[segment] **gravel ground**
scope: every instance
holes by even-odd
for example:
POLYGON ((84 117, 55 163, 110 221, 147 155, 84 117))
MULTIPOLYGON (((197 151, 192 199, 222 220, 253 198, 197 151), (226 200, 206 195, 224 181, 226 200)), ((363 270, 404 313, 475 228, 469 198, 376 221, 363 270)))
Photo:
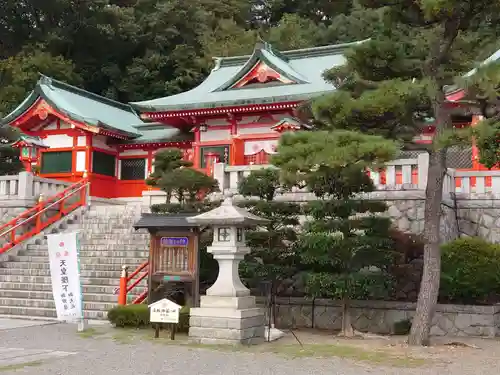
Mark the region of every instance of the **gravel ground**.
MULTIPOLYGON (((432 363, 421 367, 411 368, 397 368, 378 365, 365 361, 350 360, 333 357, 320 359, 310 358, 295 358, 264 352, 255 353, 214 350, 173 345, 163 345, 143 339, 136 342, 126 342, 115 337, 82 337, 76 333, 76 326, 63 324, 54 324, 0 331, 0 347, 53 350, 78 353, 67 357, 44 361, 36 366, 12 369, 0 368, 1 374, 72 375, 148 375, 152 374, 223 375, 304 375, 308 374, 349 375, 411 375, 415 374, 436 375, 452 374, 457 375, 497 374, 500 367, 500 343, 494 340, 468 340, 472 344, 477 345, 481 349, 443 347, 428 349, 412 349, 410 354, 432 358, 432 363)), ((314 339, 314 335, 306 333, 300 338, 306 342, 314 339)), ((385 347, 398 347, 401 353, 408 350, 386 341, 385 347)), ((291 335, 282 342, 296 343, 291 335)))

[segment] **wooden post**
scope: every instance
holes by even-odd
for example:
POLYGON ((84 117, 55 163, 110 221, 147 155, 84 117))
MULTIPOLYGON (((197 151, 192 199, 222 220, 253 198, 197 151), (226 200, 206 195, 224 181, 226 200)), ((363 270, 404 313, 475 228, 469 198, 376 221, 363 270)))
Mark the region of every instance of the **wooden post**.
POLYGON ((155 334, 154 338, 159 338, 160 326, 159 322, 158 324, 157 322, 155 325, 155 334))
POLYGON ((178 326, 174 323, 172 323, 171 326, 171 340, 175 340, 176 326, 178 326))
POLYGON ((119 295, 118 300, 118 305, 126 305, 127 303, 127 286, 128 270, 128 266, 124 265, 122 267, 122 271, 120 279, 119 295))

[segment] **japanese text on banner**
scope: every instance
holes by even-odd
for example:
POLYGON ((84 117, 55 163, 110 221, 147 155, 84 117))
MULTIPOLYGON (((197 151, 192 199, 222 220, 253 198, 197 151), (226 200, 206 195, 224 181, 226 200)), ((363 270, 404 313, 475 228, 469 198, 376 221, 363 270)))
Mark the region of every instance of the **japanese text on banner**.
POLYGON ((50 267, 53 295, 56 307, 58 321, 76 321, 82 317, 82 303, 78 261, 77 233, 63 233, 61 234, 53 234, 47 236, 48 244, 50 267))

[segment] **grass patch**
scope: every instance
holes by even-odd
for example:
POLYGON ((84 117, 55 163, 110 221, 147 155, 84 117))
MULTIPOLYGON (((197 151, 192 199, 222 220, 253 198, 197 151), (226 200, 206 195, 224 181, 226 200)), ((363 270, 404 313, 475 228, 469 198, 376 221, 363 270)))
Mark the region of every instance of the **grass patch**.
POLYGON ((417 367, 422 366, 427 363, 424 359, 412 357, 404 355, 398 355, 379 350, 375 350, 371 351, 353 346, 334 344, 329 345, 325 344, 307 344, 302 347, 298 345, 274 345, 270 344, 265 351, 295 358, 300 357, 313 357, 317 358, 336 357, 382 365, 387 365, 397 367, 417 367))
POLYGON ((0 372, 4 372, 11 371, 19 370, 28 367, 34 367, 42 365, 44 363, 41 361, 30 361, 32 362, 27 362, 18 364, 14 364, 10 365, 0 366, 0 372))
POLYGON ((105 334, 106 332, 99 330, 98 330, 95 328, 87 328, 86 330, 77 333, 79 337, 86 338, 94 338, 105 334))
POLYGON ((143 338, 143 330, 133 329, 119 329, 118 331, 113 333, 112 338, 112 340, 120 344, 130 344, 139 339, 143 338))
POLYGON ((354 361, 370 363, 375 365, 406 368, 411 368, 423 366, 429 363, 427 359, 412 357, 404 354, 392 353, 386 350, 374 348, 373 350, 363 348, 352 345, 334 344, 306 344, 302 347, 297 344, 286 344, 279 341, 275 342, 249 346, 243 345, 214 345, 193 343, 188 340, 188 336, 184 333, 177 333, 174 341, 170 340, 170 331, 160 331, 160 338, 154 339, 154 329, 117 329, 113 334, 113 340, 122 344, 130 344, 135 342, 148 341, 155 344, 164 345, 171 345, 183 347, 191 349, 203 349, 216 351, 250 353, 270 353, 283 356, 290 358, 300 358, 304 357, 317 358, 329 358, 334 357, 346 359, 354 361))

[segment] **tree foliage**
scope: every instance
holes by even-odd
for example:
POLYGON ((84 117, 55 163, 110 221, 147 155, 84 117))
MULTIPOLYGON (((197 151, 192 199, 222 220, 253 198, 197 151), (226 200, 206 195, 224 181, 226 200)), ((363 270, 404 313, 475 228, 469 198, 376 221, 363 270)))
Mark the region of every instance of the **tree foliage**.
POLYGON ((481 54, 478 47, 485 48, 484 43, 477 43, 482 34, 492 41, 490 16, 497 13, 499 4, 495 1, 428 0, 417 2, 410 0, 386 1, 381 0, 360 0, 359 4, 374 16, 379 16, 381 21, 372 31, 370 39, 356 46, 346 54, 347 64, 326 72, 325 77, 339 88, 334 94, 317 100, 311 108, 322 129, 333 131, 341 129, 358 130, 366 134, 377 135, 405 142, 405 147, 412 147, 413 137, 420 134, 428 119, 433 119, 436 130, 435 141, 425 149, 429 154, 429 164, 427 181, 424 234, 425 244, 425 263, 416 316, 413 322, 409 343, 414 344, 428 344, 430 325, 439 290, 440 270, 440 211, 443 181, 446 170, 446 148, 456 141, 463 141, 464 135, 453 129, 450 109, 446 105, 445 90, 456 82, 456 78, 465 73, 474 66, 475 59, 481 54))
POLYGON ((20 156, 20 150, 17 148, 13 148, 11 145, 18 137, 16 130, 7 126, 0 127, 0 176, 5 175, 16 175, 24 169, 23 165, 19 158, 20 156))
MULTIPOLYGON (((92 0, 75 1, 47 0, 42 4, 36 0, 27 0, 20 3, 10 0, 1 0, 2 12, 0 19, 0 65, 14 63, 22 73, 35 66, 41 73, 82 86, 87 90, 125 102, 144 100, 174 94, 191 88, 201 82, 213 66, 212 57, 236 55, 251 53, 258 35, 281 49, 301 48, 347 41, 369 36, 377 23, 371 15, 356 7, 351 0, 334 1, 314 0, 301 1, 289 0, 193 0, 188 2, 179 0, 92 0), (32 53, 21 53, 28 48, 32 53)), ((0 87, 0 97, 10 99, 2 102, 4 113, 12 109, 32 87, 20 79, 20 84, 13 78, 13 86, 19 91, 11 99, 10 88, 0 87)))
POLYGON ((245 259, 241 266, 242 270, 242 276, 251 287, 259 287, 266 282, 270 284, 272 295, 280 292, 283 281, 295 275, 299 268, 299 259, 292 249, 297 237, 296 231, 299 224, 298 218, 301 212, 300 204, 275 200, 276 194, 283 189, 279 177, 279 171, 275 169, 264 169, 255 171, 241 181, 238 188, 240 194, 248 198, 243 204, 252 213, 268 220, 267 224, 262 228, 246 232, 247 245, 251 248, 251 252, 245 259))
POLYGON ((74 64, 70 61, 66 60, 61 56, 54 56, 47 52, 41 51, 35 48, 31 48, 27 47, 14 56, 5 59, 0 61, 0 116, 5 115, 23 101, 28 93, 32 90, 39 78, 39 73, 42 72, 54 78, 73 84, 81 84, 82 82, 79 75, 75 71, 74 64))
POLYGON ((218 184, 216 180, 202 172, 192 169, 192 163, 188 161, 183 160, 182 152, 178 149, 168 149, 156 153, 154 164, 154 170, 147 179, 146 183, 151 186, 159 188, 166 193, 166 204, 170 203, 173 196, 180 203, 196 203, 200 195, 204 196, 209 194, 218 190, 218 184))
POLYGON ((392 242, 389 235, 391 220, 374 215, 386 211, 385 203, 364 200, 360 195, 374 190, 373 182, 367 173, 367 169, 392 159, 397 149, 396 144, 380 137, 345 131, 287 134, 281 138, 278 148, 278 155, 273 159, 273 163, 280 167, 282 175, 289 185, 303 187, 315 194, 318 199, 306 205, 306 213, 309 219, 299 234, 293 250, 299 256, 305 268, 306 290, 311 296, 341 299, 343 304, 342 335, 354 336, 349 313, 349 301, 354 298, 380 297, 389 291, 387 271, 392 262, 392 242))

